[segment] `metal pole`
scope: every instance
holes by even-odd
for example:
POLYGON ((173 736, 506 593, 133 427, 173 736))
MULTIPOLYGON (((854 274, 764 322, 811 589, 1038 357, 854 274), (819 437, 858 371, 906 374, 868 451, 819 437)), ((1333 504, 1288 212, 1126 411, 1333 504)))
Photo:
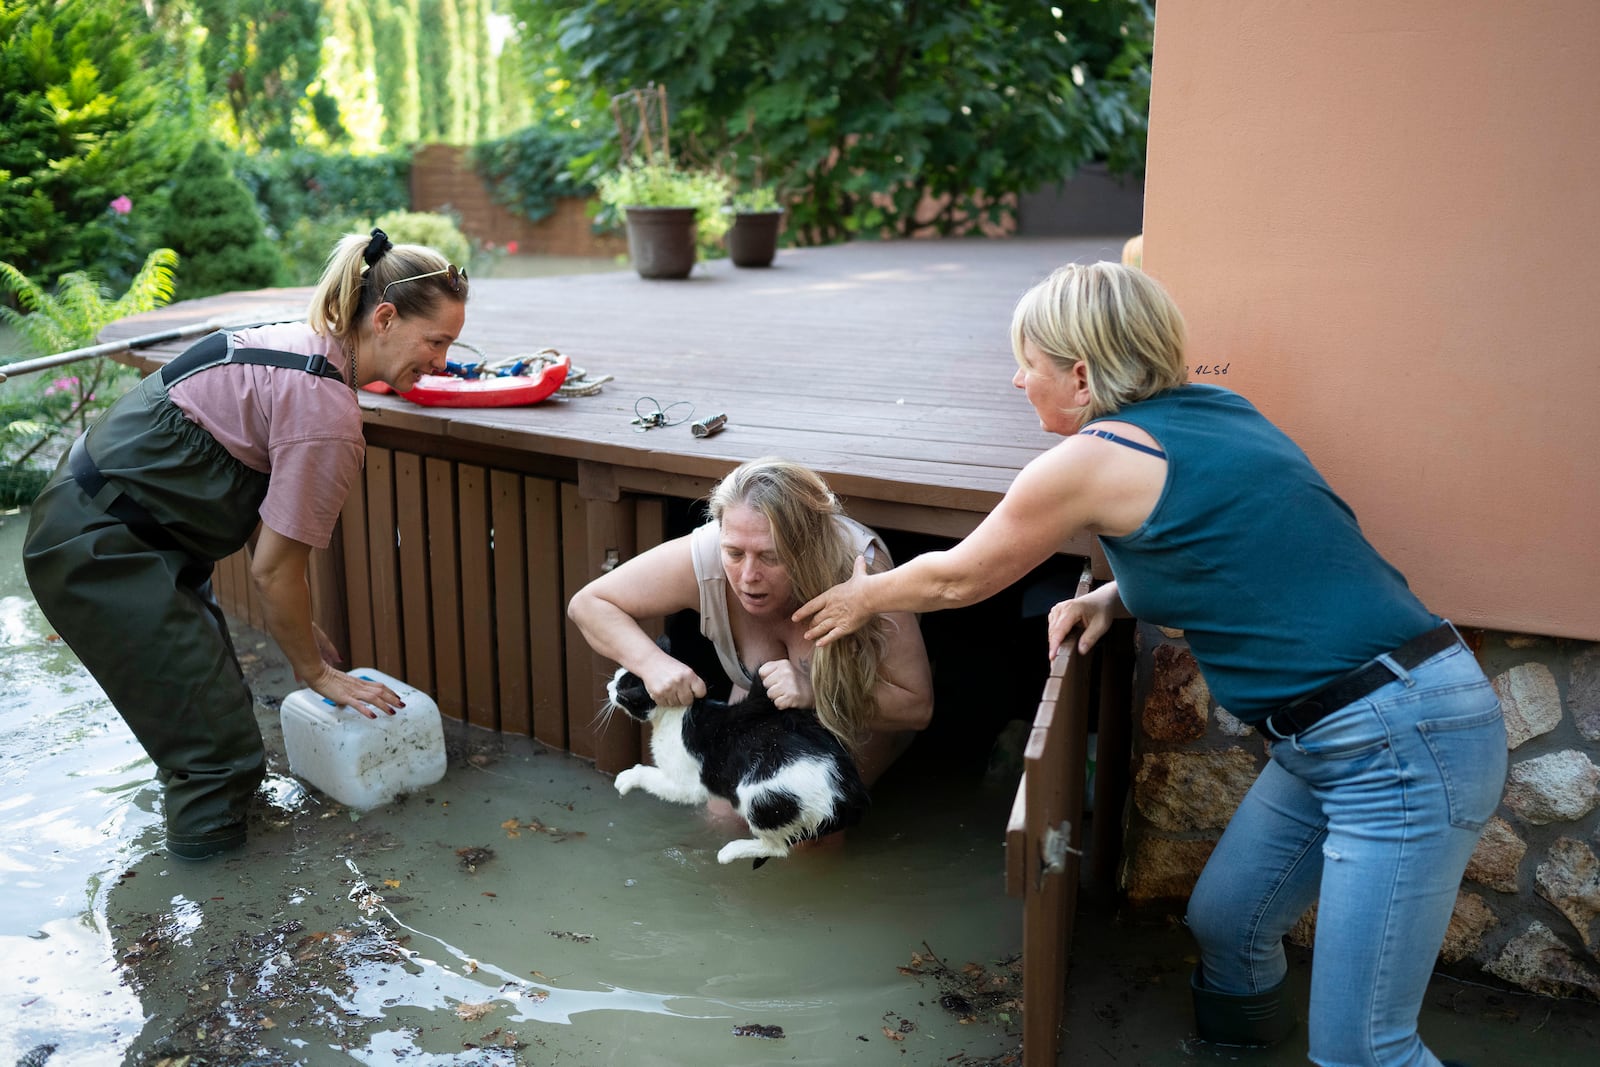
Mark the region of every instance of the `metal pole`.
POLYGON ((209 320, 204 322, 60 353, 0 366, 0 384, 12 377, 86 359, 117 354, 166 342, 209 333, 219 328, 219 323, 209 320))

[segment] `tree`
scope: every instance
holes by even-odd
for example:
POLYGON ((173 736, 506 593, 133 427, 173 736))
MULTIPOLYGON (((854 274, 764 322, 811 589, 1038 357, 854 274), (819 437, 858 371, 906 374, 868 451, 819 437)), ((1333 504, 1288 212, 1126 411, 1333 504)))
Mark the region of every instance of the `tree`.
POLYGON ((137 0, 0 0, 0 189, 0 258, 33 278, 52 279, 68 271, 89 269, 110 283, 125 284, 137 268, 160 213, 158 192, 193 141, 181 118, 168 112, 165 101, 183 94, 167 74, 166 53, 151 33, 151 24, 137 0))
POLYGON ((318 82, 324 27, 319 0, 171 0, 177 6, 186 5, 205 32, 199 55, 211 98, 225 102, 231 122, 231 139, 248 148, 288 148, 298 143, 310 132, 332 141, 343 137, 337 101, 314 85, 318 82))
POLYGON ((376 70, 375 34, 368 0, 322 0, 328 32, 323 39, 319 70, 321 90, 338 103, 340 127, 348 134, 350 149, 360 152, 375 151, 383 144, 385 131, 384 113, 376 70))
POLYGON ((182 256, 178 278, 181 297, 192 298, 228 291, 260 288, 276 284, 281 270, 279 254, 267 237, 253 197, 229 168, 221 149, 208 139, 200 142, 174 177, 175 185, 171 198, 166 229, 166 242, 182 256))
POLYGON ((856 233, 961 232, 1002 213, 1005 199, 1066 178, 1083 162, 1102 157, 1123 171, 1141 171, 1153 10, 1148 0, 1060 0, 1057 8, 1026 0, 880 0, 871 4, 828 0, 614 0, 600 5, 573 0, 514 0, 514 8, 527 26, 551 26, 572 76, 599 97, 653 82, 667 86, 674 106, 674 145, 749 179, 759 170, 801 197, 791 200, 791 231, 812 242, 837 240, 856 233))

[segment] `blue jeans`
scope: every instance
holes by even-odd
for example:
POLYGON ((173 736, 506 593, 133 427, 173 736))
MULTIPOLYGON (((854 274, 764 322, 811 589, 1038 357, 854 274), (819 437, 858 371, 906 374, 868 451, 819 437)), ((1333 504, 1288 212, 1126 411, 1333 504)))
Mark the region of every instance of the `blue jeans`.
POLYGON ((1288 740, 1273 743, 1270 761, 1245 797, 1201 875, 1189 903, 1188 922, 1199 944, 1205 986, 1223 993, 1252 994, 1271 989, 1284 979, 1287 967, 1282 938, 1313 902, 1318 902, 1309 1021, 1311 1060, 1326 1067, 1437 1067, 1439 1061, 1422 1044, 1415 1027, 1425 989, 1450 919, 1461 878, 1482 829, 1501 801, 1507 762, 1506 736, 1497 697, 1469 650, 1458 643, 1407 672, 1389 661, 1398 678, 1288 740))

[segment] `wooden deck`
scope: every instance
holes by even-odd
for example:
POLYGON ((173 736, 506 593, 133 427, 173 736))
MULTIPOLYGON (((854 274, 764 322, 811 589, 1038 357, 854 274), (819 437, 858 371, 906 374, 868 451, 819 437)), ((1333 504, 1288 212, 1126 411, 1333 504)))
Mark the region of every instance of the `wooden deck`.
MULTIPOLYGON (((666 538, 668 498, 699 499, 735 464, 764 455, 781 455, 820 470, 856 518, 882 529, 959 538, 996 504, 1022 466, 1054 442, 1013 386, 1008 322, 1017 297, 1061 262, 1117 257, 1122 241, 1013 240, 876 243, 783 252, 771 270, 737 270, 725 261, 701 266, 688 282, 644 282, 630 272, 474 283, 463 339, 494 359, 554 346, 591 374, 615 376, 600 394, 515 409, 427 409, 393 396, 361 395, 368 445, 365 472, 346 503, 333 547, 312 554, 311 582, 316 616, 356 665, 372 665, 435 695, 443 713, 486 728, 528 734, 615 773, 641 758, 640 730, 622 715, 600 728, 595 719, 612 666, 593 653, 564 616, 565 602, 585 581, 666 538), (632 419, 658 404, 682 423, 640 432, 632 419), (727 429, 707 439, 692 436, 688 421, 726 413, 727 429)), ((1025 1066, 1055 1064, 1082 849, 1096 885, 1111 884, 1127 782, 1131 634, 1123 627, 1088 657, 1060 654, 1041 695, 1009 827, 1004 875, 1024 915, 1025 1066), (1097 692, 1101 725, 1093 842, 1082 834, 1086 730, 1097 692)), ((101 339, 116 340, 209 320, 221 325, 301 317, 309 291, 272 290, 191 301, 117 323, 101 339)), ((242 553, 219 564, 214 582, 225 609, 261 626, 242 553)), ((127 361, 152 370, 183 349, 176 343, 135 353, 127 361)), ((1095 559, 1087 540, 1061 544, 1061 552, 1095 559)), ((1084 569, 1081 590, 1103 573, 1097 561, 1084 569)))
MULTIPOLYGON (((403 441, 411 432, 443 437, 463 447, 489 446, 572 463, 584 461, 612 468, 619 489, 696 496, 736 463, 773 453, 817 468, 862 520, 904 530, 963 535, 995 504, 1021 466, 1053 442, 1009 382, 1013 371, 1008 336, 1011 309, 1023 291, 1057 265, 1076 259, 1117 258, 1121 241, 1011 239, 873 243, 783 251, 770 270, 741 270, 722 260, 699 266, 688 282, 644 282, 630 272, 552 278, 474 281, 463 338, 494 357, 554 346, 591 373, 615 376, 600 395, 518 409, 424 410, 401 399, 362 394, 369 431, 377 444, 403 441), (686 425, 638 433, 631 424, 637 400, 647 397, 666 405, 687 400, 696 418, 725 412, 728 428, 712 438, 694 439, 686 425)), ((227 323, 302 315, 308 290, 274 290, 187 302, 116 324, 102 335, 108 341, 208 318, 227 323)), ((160 365, 183 345, 141 352, 145 366, 160 365)), ((1087 553, 1088 543, 1073 543, 1062 551, 1087 553)))

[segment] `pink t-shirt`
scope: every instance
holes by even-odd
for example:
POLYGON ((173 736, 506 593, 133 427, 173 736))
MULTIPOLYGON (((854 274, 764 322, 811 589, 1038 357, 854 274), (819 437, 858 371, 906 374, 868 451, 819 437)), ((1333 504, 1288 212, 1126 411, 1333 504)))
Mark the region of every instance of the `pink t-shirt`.
MULTIPOLYGON (((169 398, 191 420, 212 434, 227 451, 246 466, 270 475, 268 491, 259 511, 263 523, 278 533, 316 548, 327 548, 349 490, 363 464, 364 442, 359 406, 348 384, 298 370, 247 364, 224 364, 193 374, 169 389, 169 398)), ((280 323, 235 331, 233 349, 270 349, 308 355, 322 353, 333 366, 345 371, 345 355, 337 341, 313 333, 305 323, 280 323)))

